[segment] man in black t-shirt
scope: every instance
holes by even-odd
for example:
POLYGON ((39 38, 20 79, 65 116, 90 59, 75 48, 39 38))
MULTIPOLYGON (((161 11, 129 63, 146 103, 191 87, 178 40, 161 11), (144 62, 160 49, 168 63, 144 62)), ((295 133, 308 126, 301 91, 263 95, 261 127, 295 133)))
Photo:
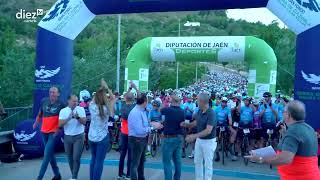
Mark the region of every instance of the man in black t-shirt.
POLYGON ((195 165, 195 170, 196 180, 208 179, 212 179, 213 165, 213 159, 215 150, 217 146, 216 137, 216 130, 217 122, 215 118, 215 113, 209 106, 209 95, 205 93, 200 93, 198 96, 199 111, 194 115, 195 121, 189 125, 186 126, 197 126, 197 134, 192 134, 187 136, 186 141, 189 142, 196 140, 194 161, 195 165), (203 174, 203 162, 204 160, 205 172, 203 174))
POLYGON ((162 119, 164 124, 164 138, 162 142, 163 146, 162 147, 163 156, 162 154, 164 168, 165 180, 170 180, 174 179, 176 180, 180 179, 181 175, 181 166, 182 146, 183 138, 182 140, 183 130, 182 126, 185 120, 185 115, 184 110, 181 109, 180 106, 181 99, 174 94, 171 98, 171 106, 167 108, 161 109, 161 113, 163 117, 162 119), (174 178, 172 178, 172 167, 171 163, 172 159, 174 164, 175 170, 174 178))

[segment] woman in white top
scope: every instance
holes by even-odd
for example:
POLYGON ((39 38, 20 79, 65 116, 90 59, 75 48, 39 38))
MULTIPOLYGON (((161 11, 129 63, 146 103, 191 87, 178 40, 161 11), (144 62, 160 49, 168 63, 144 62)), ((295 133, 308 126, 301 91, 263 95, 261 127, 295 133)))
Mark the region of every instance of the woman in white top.
POLYGON ((96 92, 92 102, 91 102, 89 106, 89 110, 91 115, 91 121, 88 138, 89 140, 91 152, 92 157, 90 165, 90 180, 100 180, 102 175, 103 167, 104 160, 106 155, 109 144, 108 129, 108 122, 110 116, 111 118, 114 114, 114 111, 112 107, 114 108, 115 98, 111 91, 108 87, 105 81, 102 78, 101 83, 101 88, 96 92), (109 98, 106 96, 107 90, 109 94, 109 98))

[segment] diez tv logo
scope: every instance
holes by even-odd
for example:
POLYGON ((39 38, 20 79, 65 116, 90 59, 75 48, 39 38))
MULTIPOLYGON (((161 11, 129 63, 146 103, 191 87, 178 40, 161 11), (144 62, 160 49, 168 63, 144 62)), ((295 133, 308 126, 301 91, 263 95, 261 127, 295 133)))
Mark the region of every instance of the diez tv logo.
POLYGON ((30 12, 23 9, 20 9, 16 14, 16 19, 23 20, 25 22, 37 22, 37 17, 40 16, 44 15, 45 13, 43 9, 38 9, 35 11, 30 11, 30 12))

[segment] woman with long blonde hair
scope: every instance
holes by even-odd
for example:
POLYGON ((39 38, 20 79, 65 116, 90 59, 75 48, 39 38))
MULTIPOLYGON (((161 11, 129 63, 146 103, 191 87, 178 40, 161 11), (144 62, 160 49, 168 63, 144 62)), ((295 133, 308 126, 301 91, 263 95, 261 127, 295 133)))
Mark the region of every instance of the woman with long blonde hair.
POLYGON ((89 108, 91 116, 91 122, 89 130, 89 135, 88 135, 91 152, 92 156, 90 166, 90 180, 100 180, 102 175, 103 167, 104 160, 107 152, 108 146, 110 146, 109 142, 108 129, 108 123, 109 117, 113 117, 114 113, 114 109, 113 109, 115 102, 115 98, 111 91, 108 87, 106 82, 102 78, 101 83, 101 87, 97 90, 95 94, 92 102, 90 103, 89 108), (110 97, 106 96, 108 91, 109 96, 110 97))

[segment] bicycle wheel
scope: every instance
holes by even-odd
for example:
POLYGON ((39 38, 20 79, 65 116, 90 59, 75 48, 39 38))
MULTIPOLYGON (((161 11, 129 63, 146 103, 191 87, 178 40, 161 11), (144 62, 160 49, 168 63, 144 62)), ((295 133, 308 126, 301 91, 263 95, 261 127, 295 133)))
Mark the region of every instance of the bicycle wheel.
POLYGON ((249 155, 248 149, 249 143, 248 137, 246 135, 243 140, 243 152, 242 156, 243 154, 244 163, 247 167, 249 160, 250 159, 244 158, 244 156, 249 155))
POLYGON ((150 152, 152 157, 155 157, 157 152, 157 140, 156 136, 158 135, 154 134, 151 146, 151 152, 150 152))
POLYGON ((224 135, 223 135, 221 140, 221 144, 222 156, 222 163, 224 166, 225 162, 225 152, 226 148, 225 150, 225 144, 224 135))
MULTIPOLYGON (((272 142, 271 138, 269 138, 266 144, 266 146, 272 146, 272 142)), ((271 164, 270 163, 269 167, 271 170, 273 168, 271 164)))

